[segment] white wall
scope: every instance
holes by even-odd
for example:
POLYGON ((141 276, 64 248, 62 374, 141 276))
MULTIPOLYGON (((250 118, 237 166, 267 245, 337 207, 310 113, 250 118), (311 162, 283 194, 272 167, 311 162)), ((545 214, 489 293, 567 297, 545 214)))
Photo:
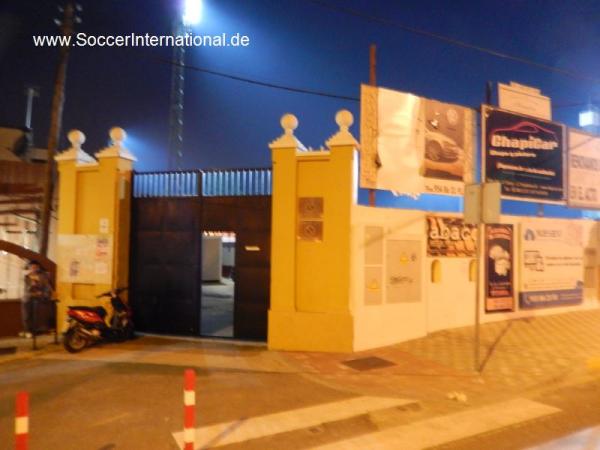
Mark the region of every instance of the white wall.
POLYGON ((220 281, 222 273, 222 245, 220 236, 202 236, 202 281, 220 281))
POLYGON ((423 228, 424 224, 422 212, 354 206, 352 213, 351 307, 354 318, 354 350, 360 350, 387 345, 424 336, 427 331, 427 302, 423 294, 426 281, 425 253, 423 228), (383 302, 378 305, 365 305, 364 297, 365 245, 365 226, 382 226, 384 230, 383 248, 384 264, 389 240, 396 240, 418 241, 420 245, 421 277, 421 298, 419 302, 388 303, 385 277, 386 267, 383 267, 383 279, 381 297, 383 302))
POLYGON ((226 243, 224 242, 222 246, 222 265, 225 266, 231 266, 231 267, 235 266, 235 243, 226 243))
MULTIPOLYGON (((5 299, 20 299, 23 295, 24 281, 24 268, 27 262, 14 255, 0 252, 0 288, 7 291, 4 293, 0 293, 0 300, 5 299)), ((38 251, 39 245, 37 233, 28 233, 27 230, 34 231, 39 227, 29 221, 18 217, 12 214, 3 214, 0 210, 0 221, 7 221, 16 225, 8 226, 0 226, 0 239, 10 242, 34 251, 38 251), (16 233, 7 231, 17 231, 16 233)), ((56 228, 57 224, 56 215, 54 211, 50 223, 48 247, 48 257, 54 261, 56 242, 56 228)))
MULTIPOLYGON (((473 258, 461 257, 446 257, 432 258, 426 256, 426 216, 462 217, 462 214, 440 213, 435 214, 422 211, 390 209, 355 206, 353 210, 352 227, 352 261, 351 306, 355 321, 355 350, 378 347, 416 338, 435 331, 475 324, 475 282, 469 280, 469 267, 473 258), (383 302, 379 305, 366 305, 364 292, 365 250, 365 230, 366 226, 380 226, 384 228, 384 254, 388 239, 418 240, 421 244, 422 278, 422 301, 418 303, 405 303, 389 304, 385 302, 387 288, 383 282, 383 302), (442 276, 440 283, 431 283, 431 264, 436 259, 440 260, 442 276)), ((600 257, 596 222, 588 220, 576 220, 582 225, 584 232, 584 245, 588 250, 584 259, 589 267, 593 267, 594 286, 584 290, 584 301, 578 305, 529 310, 519 310, 518 298, 520 269, 519 226, 521 222, 535 220, 573 220, 569 219, 550 219, 503 215, 500 222, 514 225, 514 269, 514 312, 485 313, 484 282, 484 257, 480 266, 480 315, 482 323, 526 317, 550 315, 570 311, 598 308, 598 261, 600 257)))

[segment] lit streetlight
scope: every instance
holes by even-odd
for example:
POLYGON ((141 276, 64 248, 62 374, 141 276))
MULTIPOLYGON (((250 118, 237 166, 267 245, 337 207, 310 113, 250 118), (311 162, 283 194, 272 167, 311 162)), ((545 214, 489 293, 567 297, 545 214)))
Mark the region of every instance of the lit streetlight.
POLYGON ((192 26, 198 24, 202 18, 202 14, 203 4, 202 0, 184 0, 184 9, 182 19, 183 24, 186 26, 192 26))

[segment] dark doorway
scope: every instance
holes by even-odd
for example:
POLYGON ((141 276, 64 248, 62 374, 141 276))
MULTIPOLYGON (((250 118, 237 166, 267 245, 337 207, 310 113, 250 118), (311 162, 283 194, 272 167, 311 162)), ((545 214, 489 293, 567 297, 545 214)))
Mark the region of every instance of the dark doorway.
POLYGON ((223 337, 234 337, 235 272, 235 253, 236 237, 234 232, 204 231, 202 238, 202 281, 200 334, 204 336, 223 337))
POLYGON ((249 340, 266 340, 270 277, 270 236, 271 224, 270 169, 236 169, 223 171, 135 173, 132 206, 130 284, 130 300, 132 304, 136 329, 143 332, 179 335, 231 337, 249 340), (202 256, 206 238, 212 233, 221 235, 221 255, 233 253, 233 262, 220 264, 221 278, 203 279, 202 256))

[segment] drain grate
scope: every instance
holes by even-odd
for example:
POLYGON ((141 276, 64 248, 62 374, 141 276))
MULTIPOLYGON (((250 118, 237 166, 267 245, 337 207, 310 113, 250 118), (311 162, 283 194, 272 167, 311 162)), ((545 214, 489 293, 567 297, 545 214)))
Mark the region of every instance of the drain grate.
POLYGON ((367 357, 341 362, 345 365, 355 370, 359 371, 363 371, 394 366, 397 365, 390 361, 377 357, 367 357))
POLYGON ((11 346, 9 347, 0 347, 0 355, 15 354, 17 350, 17 347, 15 346, 11 346))

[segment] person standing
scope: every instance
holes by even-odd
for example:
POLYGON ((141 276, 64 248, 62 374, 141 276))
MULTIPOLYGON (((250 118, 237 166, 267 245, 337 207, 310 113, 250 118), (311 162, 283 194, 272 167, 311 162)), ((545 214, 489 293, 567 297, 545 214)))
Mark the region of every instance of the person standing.
POLYGON ((19 336, 30 338, 34 331, 34 312, 35 302, 50 299, 52 291, 49 276, 43 269, 38 261, 33 260, 28 263, 28 271, 25 276, 25 290, 22 305, 23 331, 19 336))

